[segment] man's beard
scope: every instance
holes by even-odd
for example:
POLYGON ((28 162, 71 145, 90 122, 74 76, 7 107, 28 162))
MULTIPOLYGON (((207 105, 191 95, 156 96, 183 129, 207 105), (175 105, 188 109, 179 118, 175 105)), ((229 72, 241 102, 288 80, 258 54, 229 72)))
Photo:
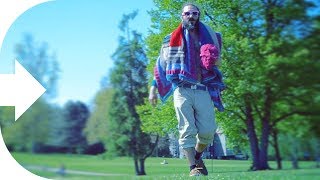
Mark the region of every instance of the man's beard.
POLYGON ((199 23, 199 19, 195 20, 192 18, 191 18, 187 20, 183 20, 183 27, 188 30, 193 30, 197 28, 199 23))

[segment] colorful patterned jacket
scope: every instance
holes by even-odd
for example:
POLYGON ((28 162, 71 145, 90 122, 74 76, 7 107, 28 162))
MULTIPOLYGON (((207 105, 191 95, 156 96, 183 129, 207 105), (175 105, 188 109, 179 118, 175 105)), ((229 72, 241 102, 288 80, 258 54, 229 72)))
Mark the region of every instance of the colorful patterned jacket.
MULTIPOLYGON (((170 34, 164 38, 159 57, 158 57, 154 71, 154 79, 153 83, 158 89, 159 94, 160 98, 163 102, 172 94, 175 88, 184 83, 197 84, 197 76, 195 68, 196 64, 187 58, 186 53, 186 39, 184 36, 182 25, 180 23, 179 27, 170 34)), ((216 108, 220 111, 224 110, 221 97, 221 91, 225 89, 225 86, 222 80, 222 75, 216 64, 208 70, 201 67, 201 74, 202 78, 201 83, 207 86, 209 93, 214 104, 216 108)), ((208 26, 200 22, 199 21, 199 26, 200 46, 207 44, 212 44, 219 48, 219 56, 220 57, 222 42, 221 34, 215 32, 208 26)))

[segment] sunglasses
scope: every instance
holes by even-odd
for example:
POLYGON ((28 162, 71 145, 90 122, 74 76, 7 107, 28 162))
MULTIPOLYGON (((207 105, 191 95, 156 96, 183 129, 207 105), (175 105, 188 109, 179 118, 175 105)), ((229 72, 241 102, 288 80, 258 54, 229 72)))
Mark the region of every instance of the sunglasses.
POLYGON ((198 16, 199 14, 199 12, 198 11, 188 12, 190 11, 187 12, 183 12, 182 15, 185 16, 190 16, 192 14, 194 16, 198 16))

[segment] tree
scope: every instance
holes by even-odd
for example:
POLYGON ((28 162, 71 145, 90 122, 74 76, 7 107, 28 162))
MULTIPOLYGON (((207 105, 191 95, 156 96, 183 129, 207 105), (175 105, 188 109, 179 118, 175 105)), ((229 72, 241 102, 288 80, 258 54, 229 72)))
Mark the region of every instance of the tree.
POLYGON ((109 111, 108 128, 108 153, 115 155, 128 155, 133 157, 136 175, 146 175, 144 164, 146 158, 151 155, 154 146, 150 142, 150 136, 142 131, 140 118, 136 110, 136 106, 144 103, 143 98, 147 96, 147 76, 146 69, 147 59, 144 51, 142 38, 140 34, 130 29, 129 22, 134 19, 138 12, 136 11, 129 14, 124 15, 120 23, 119 28, 125 35, 119 37, 119 45, 112 57, 115 65, 110 74, 110 83, 114 91, 114 93, 109 111))
MULTIPOLYGON (((156 61, 159 55, 160 50, 164 37, 173 31, 178 25, 180 21, 179 13, 176 13, 181 11, 182 2, 174 1, 166 1, 154 0, 154 2, 156 9, 149 11, 150 16, 151 14, 152 25, 151 29, 150 34, 146 39, 146 43, 147 49, 146 53, 149 60, 147 67, 148 72, 153 76, 153 72, 156 61)), ((142 123, 142 128, 144 132, 154 134, 154 135, 163 137, 167 134, 173 133, 177 135, 177 121, 172 99, 168 99, 166 103, 158 102, 156 108, 152 107, 149 102, 147 98, 145 98, 145 104, 137 106, 138 113, 141 119, 142 123)), ((152 78, 149 78, 149 83, 151 82, 152 78)))
POLYGON ((47 140, 50 127, 50 124, 53 112, 52 107, 47 101, 50 98, 54 97, 56 93, 56 84, 58 77, 59 70, 55 55, 50 50, 46 42, 39 43, 34 41, 33 36, 27 33, 22 41, 16 44, 15 49, 16 58, 47 90, 45 95, 37 100, 19 119, 18 121, 3 128, 4 138, 7 144, 12 146, 13 150, 34 151, 38 143, 45 143, 47 140))
POLYGON ((137 111, 140 117, 142 124, 142 130, 147 133, 154 134, 163 137, 170 133, 178 134, 177 127, 177 123, 176 116, 175 112, 173 108, 173 101, 171 97, 166 104, 162 104, 158 103, 156 107, 152 107, 152 105, 148 102, 147 98, 144 105, 137 106, 137 111))
MULTIPOLYGON (((7 126, 4 127, 3 132, 3 137, 6 144, 11 150, 16 151, 25 151, 34 152, 39 144, 43 144, 47 142, 49 134, 49 123, 51 119, 52 121, 52 116, 53 112, 51 106, 45 101, 40 99, 37 103, 33 105, 33 108, 28 109, 21 117, 18 121, 14 122, 15 121, 8 122, 7 126)), ((14 112, 12 112, 11 117, 14 118, 14 112)))
MULTIPOLYGON (((283 121, 294 115, 309 115, 317 113, 308 109, 310 106, 307 102, 315 103, 314 99, 310 98, 316 95, 317 83, 311 72, 316 72, 315 70, 319 64, 312 59, 308 58, 306 53, 307 46, 301 46, 301 42, 306 41, 306 35, 310 33, 310 17, 306 16, 306 11, 310 4, 304 1, 255 1, 251 3, 244 1, 239 1, 236 3, 229 3, 230 7, 225 8, 225 4, 215 4, 211 13, 222 13, 229 9, 228 19, 224 19, 221 23, 225 24, 221 28, 225 37, 223 42, 228 43, 225 53, 223 68, 227 77, 226 81, 232 91, 228 91, 225 97, 227 103, 228 116, 222 115, 220 122, 242 120, 245 125, 250 144, 253 160, 252 170, 259 170, 268 169, 267 154, 270 133, 278 122, 283 121), (232 35, 237 33, 237 37, 232 35), (235 98, 239 102, 234 102, 235 98)), ((225 130, 229 128, 224 126, 225 130)))
POLYGON ((46 88, 45 97, 48 98, 54 98, 56 95, 56 87, 59 74, 60 70, 56 57, 55 53, 51 52, 47 43, 45 42, 36 42, 31 34, 25 34, 23 40, 15 45, 15 51, 16 57, 21 64, 25 67, 40 84, 46 88))
POLYGON ((83 130, 88 119, 90 115, 89 110, 85 104, 79 101, 74 102, 69 100, 64 106, 62 113, 62 118, 57 119, 58 122, 54 123, 58 126, 53 133, 51 137, 55 137, 55 140, 50 143, 53 145, 62 147, 66 147, 70 153, 81 153, 87 145, 86 137, 85 136, 83 130))
POLYGON ((14 108, 12 107, 0 107, 0 127, 3 128, 10 124, 12 124, 14 120, 13 113, 14 115, 14 108))
POLYGON ((106 144, 108 139, 107 132, 108 126, 107 128, 107 123, 106 123, 110 117, 107 110, 109 109, 111 105, 111 101, 113 94, 113 89, 109 88, 103 88, 96 94, 93 110, 86 124, 86 126, 84 130, 85 133, 89 143, 93 143, 102 142, 106 144))

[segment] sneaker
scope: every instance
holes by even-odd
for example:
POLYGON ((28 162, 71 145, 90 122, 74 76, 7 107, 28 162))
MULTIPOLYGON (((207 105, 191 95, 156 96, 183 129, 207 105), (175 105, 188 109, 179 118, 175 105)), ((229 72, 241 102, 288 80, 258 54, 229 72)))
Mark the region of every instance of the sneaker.
POLYGON ((198 169, 200 168, 195 167, 195 168, 191 170, 189 175, 192 176, 201 176, 202 174, 200 170, 198 169))
POLYGON ((208 172, 206 167, 202 159, 198 159, 200 160, 196 160, 196 167, 201 173, 202 174, 206 176, 208 175, 208 172))

